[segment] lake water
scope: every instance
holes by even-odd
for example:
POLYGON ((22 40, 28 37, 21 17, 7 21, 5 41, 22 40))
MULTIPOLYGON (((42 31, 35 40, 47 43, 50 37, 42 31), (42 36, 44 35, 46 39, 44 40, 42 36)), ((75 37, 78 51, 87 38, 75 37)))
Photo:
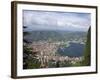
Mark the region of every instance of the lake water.
POLYGON ((70 43, 70 46, 69 47, 59 48, 57 52, 62 55, 73 57, 79 57, 83 55, 84 51, 85 44, 84 46, 84 44, 76 43, 70 43))

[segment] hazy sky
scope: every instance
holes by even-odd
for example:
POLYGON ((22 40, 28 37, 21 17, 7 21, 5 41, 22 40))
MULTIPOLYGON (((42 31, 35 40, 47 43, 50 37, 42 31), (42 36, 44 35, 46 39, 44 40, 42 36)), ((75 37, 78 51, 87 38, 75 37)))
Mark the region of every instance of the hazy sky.
POLYGON ((82 13, 66 12, 54 12, 50 11, 52 12, 46 11, 36 11, 32 10, 34 11, 27 10, 23 10, 23 25, 28 27, 29 29, 34 30, 80 30, 87 31, 88 29, 91 24, 91 17, 90 13, 82 13))

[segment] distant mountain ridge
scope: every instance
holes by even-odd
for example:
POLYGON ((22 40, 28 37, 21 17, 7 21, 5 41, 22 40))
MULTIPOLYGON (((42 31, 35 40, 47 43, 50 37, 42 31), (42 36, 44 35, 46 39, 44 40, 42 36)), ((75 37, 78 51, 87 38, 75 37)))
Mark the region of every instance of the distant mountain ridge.
MULTIPOLYGON (((75 32, 71 31, 73 32, 69 31, 59 30, 57 31, 29 31, 25 37, 24 35, 24 39, 28 40, 29 42, 36 41, 63 41, 74 40, 76 38, 77 39, 86 37, 87 33, 85 32, 81 32, 79 31, 75 32)), ((25 31, 24 33, 26 33, 25 31)))
POLYGON ((53 30, 57 31, 55 30, 59 31, 57 30, 62 31, 60 30, 65 31, 65 30, 68 31, 81 31, 85 32, 88 31, 88 28, 83 27, 79 27, 75 26, 77 27, 68 26, 64 27, 66 26, 55 26, 45 25, 41 25, 33 24, 35 25, 27 26, 22 26, 24 27, 26 31, 50 31, 48 30, 53 31, 53 30), (27 28, 26 29, 26 27, 27 27, 27 28))

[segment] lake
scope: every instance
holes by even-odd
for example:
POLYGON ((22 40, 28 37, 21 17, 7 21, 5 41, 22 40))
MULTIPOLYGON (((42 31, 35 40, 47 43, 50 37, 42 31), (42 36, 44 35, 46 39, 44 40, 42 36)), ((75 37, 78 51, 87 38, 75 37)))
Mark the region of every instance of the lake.
POLYGON ((85 45, 84 44, 76 43, 70 43, 70 46, 61 48, 60 47, 57 51, 60 55, 72 57, 78 57, 83 56, 84 50, 85 45))

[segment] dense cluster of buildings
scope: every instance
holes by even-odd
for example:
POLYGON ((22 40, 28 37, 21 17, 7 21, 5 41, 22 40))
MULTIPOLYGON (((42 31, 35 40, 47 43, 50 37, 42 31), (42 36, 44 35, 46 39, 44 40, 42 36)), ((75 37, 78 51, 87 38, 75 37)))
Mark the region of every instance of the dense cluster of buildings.
POLYGON ((38 59, 40 61, 41 65, 41 67, 48 67, 49 60, 50 62, 51 60, 56 63, 56 62, 60 61, 61 62, 69 62, 73 64, 74 64, 79 61, 82 61, 82 57, 76 57, 62 56, 56 53, 57 51, 57 50, 61 44, 62 43, 55 43, 41 42, 33 42, 29 47, 33 48, 32 49, 33 54, 32 52, 33 56, 35 54, 36 55, 36 59, 38 59))

